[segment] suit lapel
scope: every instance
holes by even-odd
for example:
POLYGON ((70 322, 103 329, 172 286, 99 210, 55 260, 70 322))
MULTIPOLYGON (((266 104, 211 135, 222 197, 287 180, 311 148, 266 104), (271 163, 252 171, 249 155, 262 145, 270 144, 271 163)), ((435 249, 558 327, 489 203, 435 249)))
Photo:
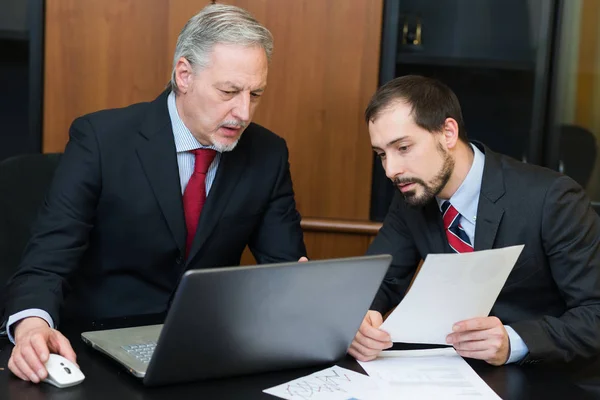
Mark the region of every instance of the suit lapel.
POLYGON ((196 256, 214 229, 218 221, 234 191, 243 172, 246 167, 247 155, 243 148, 243 138, 234 151, 223 153, 218 168, 216 175, 205 204, 202 210, 196 233, 188 259, 188 265, 196 256))
POLYGON ((481 144, 474 143, 484 151, 485 155, 485 163, 479 200, 476 224, 474 250, 487 250, 493 247, 500 223, 504 213, 504 208, 497 202, 505 193, 504 179, 502 169, 497 155, 489 149, 481 144))
POLYGON ((185 252, 185 224, 176 151, 171 123, 168 113, 167 102, 167 93, 165 92, 150 104, 150 109, 140 130, 141 138, 136 150, 144 171, 174 239, 180 251, 185 252))

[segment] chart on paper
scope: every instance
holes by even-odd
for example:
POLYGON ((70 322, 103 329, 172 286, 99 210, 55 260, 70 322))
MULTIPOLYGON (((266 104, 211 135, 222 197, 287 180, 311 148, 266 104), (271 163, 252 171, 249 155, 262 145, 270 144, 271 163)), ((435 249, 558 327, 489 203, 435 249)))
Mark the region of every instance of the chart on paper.
POLYGON ((334 366, 304 377, 264 390, 264 392, 285 399, 312 400, 361 400, 380 399, 385 398, 385 393, 379 385, 366 375, 360 374, 353 371, 336 366, 334 366))

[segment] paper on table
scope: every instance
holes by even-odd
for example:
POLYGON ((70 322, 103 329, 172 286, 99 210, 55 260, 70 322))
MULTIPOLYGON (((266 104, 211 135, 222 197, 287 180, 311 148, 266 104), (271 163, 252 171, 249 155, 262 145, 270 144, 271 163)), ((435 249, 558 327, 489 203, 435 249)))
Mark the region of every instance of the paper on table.
POLYGON ((389 333, 394 342, 440 344, 446 344, 446 336, 452 332, 453 323, 472 318, 488 316, 490 311, 524 246, 520 245, 503 248, 466 253, 436 254, 428 255, 410 290, 402 301, 380 327, 389 333))
POLYGON ((388 385, 386 389, 389 398, 408 400, 415 399, 442 399, 446 400, 472 398, 480 400, 500 400, 500 398, 475 372, 456 352, 451 349, 454 354, 450 355, 444 355, 416 357, 405 357, 402 351, 396 352, 385 352, 381 353, 399 353, 394 355, 389 354, 385 357, 380 357, 370 362, 359 362, 363 369, 373 378, 384 382, 388 385))
POLYGON ((386 383, 377 381, 367 376, 338 366, 334 366, 301 378, 267 389, 263 390, 265 393, 285 399, 312 400, 372 400, 386 399, 386 394, 385 387, 387 387, 386 383), (379 385, 384 386, 381 389, 379 385))

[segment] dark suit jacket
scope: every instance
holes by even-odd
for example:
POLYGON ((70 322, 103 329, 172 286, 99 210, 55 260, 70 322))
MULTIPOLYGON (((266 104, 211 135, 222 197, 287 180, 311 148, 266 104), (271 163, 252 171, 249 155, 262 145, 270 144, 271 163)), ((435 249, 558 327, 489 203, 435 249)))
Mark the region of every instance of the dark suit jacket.
POLYGON ((103 318, 166 311, 170 297, 184 271, 189 268, 205 268, 238 265, 245 246, 249 245, 258 263, 294 261, 305 254, 299 214, 296 210, 285 141, 260 125, 250 124, 233 151, 224 153, 201 216, 189 259, 185 259, 186 231, 175 145, 167 104, 167 92, 152 102, 135 104, 125 108, 101 111, 78 118, 72 124, 70 138, 19 268, 9 284, 5 317, 24 309, 39 308, 48 311, 57 324, 62 307, 66 317, 103 318))
MULTIPOLYGON (((530 363, 541 361, 564 361, 595 356, 600 353, 600 219, 590 206, 590 202, 582 188, 570 178, 547 169, 522 163, 478 145, 485 154, 485 164, 477 214, 474 249, 481 250, 525 244, 523 251, 500 294, 491 312, 520 335, 528 347, 530 352, 523 362, 530 363)), ((389 253, 393 255, 393 262, 371 308, 384 313, 400 302, 420 260, 430 253, 451 253, 444 233, 441 214, 435 200, 421 208, 411 208, 404 201, 401 195, 397 193, 382 228, 369 249, 369 254, 389 253)))

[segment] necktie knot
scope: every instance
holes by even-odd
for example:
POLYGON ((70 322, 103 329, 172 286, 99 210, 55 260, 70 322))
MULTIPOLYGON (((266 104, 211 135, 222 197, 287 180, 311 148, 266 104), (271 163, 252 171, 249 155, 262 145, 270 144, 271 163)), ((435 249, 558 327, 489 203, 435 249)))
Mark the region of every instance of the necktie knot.
POLYGON ((449 201, 445 201, 441 207, 443 218, 444 229, 449 243, 452 249, 456 252, 460 253, 473 251, 473 247, 468 236, 460 224, 460 214, 449 201))
POLYGON ((195 156, 194 173, 206 174, 208 170, 216 155, 216 151, 212 149, 208 149, 202 148, 204 149, 196 149, 191 151, 195 156))
POLYGON ((442 209, 444 228, 446 230, 451 228, 455 225, 458 226, 459 215, 458 211, 453 207, 449 201, 445 201, 442 205, 441 209, 442 209))

